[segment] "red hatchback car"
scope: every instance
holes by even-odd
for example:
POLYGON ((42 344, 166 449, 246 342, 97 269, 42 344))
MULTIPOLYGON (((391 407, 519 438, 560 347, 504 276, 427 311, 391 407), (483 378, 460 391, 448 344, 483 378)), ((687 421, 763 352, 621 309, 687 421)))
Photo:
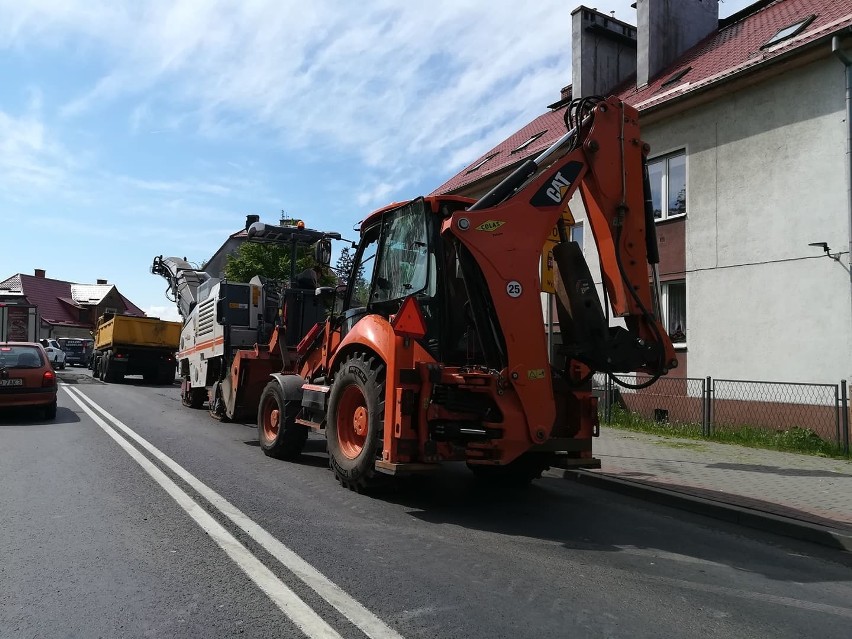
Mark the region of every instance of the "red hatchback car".
POLYGON ((42 411, 46 419, 54 419, 57 411, 57 385, 55 373, 42 346, 38 343, 20 342, 0 342, 0 410, 16 407, 32 407, 42 411))

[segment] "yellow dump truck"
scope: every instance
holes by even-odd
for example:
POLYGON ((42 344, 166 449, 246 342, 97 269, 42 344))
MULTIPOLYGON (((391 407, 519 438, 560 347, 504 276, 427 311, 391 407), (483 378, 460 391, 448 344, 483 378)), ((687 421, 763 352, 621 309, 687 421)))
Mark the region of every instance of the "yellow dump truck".
POLYGON ((153 318, 107 313, 99 318, 94 335, 94 348, 92 362, 93 375, 104 381, 111 382, 121 381, 126 375, 142 375, 145 382, 165 384, 174 382, 176 365, 175 354, 179 344, 182 324, 153 318))

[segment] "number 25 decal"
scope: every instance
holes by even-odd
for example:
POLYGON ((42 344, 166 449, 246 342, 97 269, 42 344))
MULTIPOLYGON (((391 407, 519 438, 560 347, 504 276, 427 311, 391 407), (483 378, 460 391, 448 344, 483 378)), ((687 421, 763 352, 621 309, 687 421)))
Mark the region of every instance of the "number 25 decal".
POLYGON ((509 296, 513 298, 517 298, 521 296, 523 290, 521 284, 517 281, 513 280, 508 282, 506 286, 506 291, 509 296))

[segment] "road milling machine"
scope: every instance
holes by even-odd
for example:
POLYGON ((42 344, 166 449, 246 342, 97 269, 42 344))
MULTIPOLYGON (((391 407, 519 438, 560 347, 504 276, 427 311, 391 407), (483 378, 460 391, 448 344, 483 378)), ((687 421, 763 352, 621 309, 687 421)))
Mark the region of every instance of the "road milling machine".
POLYGON ((170 258, 160 261, 177 289, 195 287, 182 343, 185 404, 196 405, 209 398, 212 412, 227 415, 256 410, 261 449, 268 455, 291 460, 301 454, 309 429, 325 433, 331 467, 341 484, 356 491, 371 486, 382 476, 432 471, 442 461, 464 461, 476 474, 491 480, 527 482, 548 467, 596 467, 591 444, 598 431, 597 402, 590 385, 594 372, 644 372, 655 380, 677 365, 674 349, 660 319, 657 243, 646 160, 649 148, 641 139, 637 111, 617 99, 587 98, 574 101, 566 110, 566 134, 537 158, 528 160, 479 200, 453 196, 429 196, 393 204, 371 214, 360 224, 360 239, 345 291, 333 293, 337 303, 329 317, 308 328, 309 321, 293 322, 322 295, 270 294, 269 284, 254 280, 245 287, 236 307, 220 282, 180 283, 185 268, 170 258), (599 254, 604 302, 624 326, 611 326, 580 246, 570 240, 567 226, 574 221, 568 203, 579 192, 599 254), (552 278, 562 338, 559 358, 550 358, 540 295, 546 278, 552 278), (195 355, 219 344, 221 357, 195 355))
POLYGON ((300 335, 304 335, 326 316, 329 296, 335 289, 327 287, 306 286, 295 273, 299 250, 313 246, 315 263, 327 266, 331 256, 331 239, 341 239, 338 233, 325 233, 305 227, 301 221, 296 224, 269 225, 256 221, 256 216, 247 216, 245 241, 286 246, 290 251, 290 279, 285 283, 256 276, 247 283, 226 281, 193 266, 183 258, 156 256, 150 270, 168 280, 167 294, 177 305, 183 324, 177 356, 182 404, 198 409, 207 405, 212 416, 220 420, 254 420, 260 395, 272 374, 282 371, 283 363, 289 360, 300 335), (273 329, 284 324, 287 328, 286 336, 273 329))

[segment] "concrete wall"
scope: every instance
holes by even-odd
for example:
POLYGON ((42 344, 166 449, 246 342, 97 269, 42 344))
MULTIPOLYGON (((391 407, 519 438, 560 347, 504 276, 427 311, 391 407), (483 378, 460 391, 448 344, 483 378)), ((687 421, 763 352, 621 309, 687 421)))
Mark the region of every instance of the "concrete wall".
POLYGON ((638 0, 637 5, 638 46, 637 53, 637 86, 645 85, 683 53, 718 28, 718 0, 638 0))
POLYGON ((582 6, 572 12, 572 93, 575 98, 596 95, 606 95, 617 85, 636 71, 636 27, 620 21, 592 9, 582 6))
POLYGON ((831 383, 852 376, 852 305, 847 255, 840 264, 821 255, 809 242, 826 241, 835 250, 845 250, 848 234, 846 199, 844 73, 842 65, 829 57, 677 116, 642 128, 654 156, 686 147, 688 191, 686 232, 687 308, 690 376, 831 383))

